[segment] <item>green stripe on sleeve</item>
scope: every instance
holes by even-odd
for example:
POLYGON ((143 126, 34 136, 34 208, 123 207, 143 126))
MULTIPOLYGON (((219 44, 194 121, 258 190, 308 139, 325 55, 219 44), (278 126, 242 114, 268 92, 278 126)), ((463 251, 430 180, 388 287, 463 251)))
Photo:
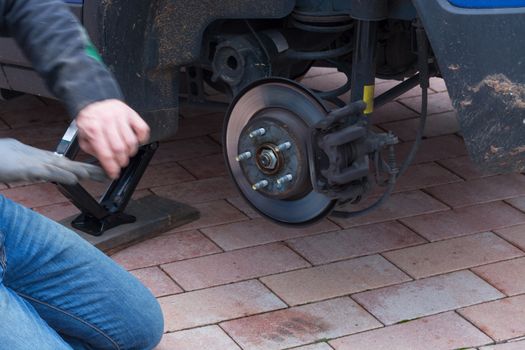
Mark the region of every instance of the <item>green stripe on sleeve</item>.
POLYGON ((85 51, 88 56, 101 63, 103 63, 103 61, 98 51, 93 45, 94 44, 89 43, 85 50, 85 51))

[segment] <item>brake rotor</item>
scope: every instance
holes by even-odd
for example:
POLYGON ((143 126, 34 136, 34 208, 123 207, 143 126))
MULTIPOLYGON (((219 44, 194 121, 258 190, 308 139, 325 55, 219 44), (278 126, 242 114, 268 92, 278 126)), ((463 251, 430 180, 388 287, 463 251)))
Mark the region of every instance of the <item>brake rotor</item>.
POLYGON ((243 196, 258 212, 279 223, 294 225, 308 224, 323 218, 334 208, 336 201, 313 190, 310 177, 310 166, 308 156, 308 147, 310 127, 326 117, 328 112, 322 103, 308 90, 295 82, 284 79, 263 79, 246 88, 233 102, 226 116, 225 131, 223 135, 226 160, 233 179, 243 196))

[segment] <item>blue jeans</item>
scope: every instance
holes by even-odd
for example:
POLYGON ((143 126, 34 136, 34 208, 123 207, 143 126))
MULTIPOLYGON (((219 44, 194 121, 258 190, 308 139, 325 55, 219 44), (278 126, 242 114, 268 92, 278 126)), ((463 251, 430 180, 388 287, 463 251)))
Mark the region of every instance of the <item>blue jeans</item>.
POLYGON ((8 350, 123 349, 145 350, 154 348, 160 341, 163 331, 163 317, 158 303, 151 293, 136 279, 105 255, 68 229, 34 212, 0 196, 0 348, 8 350))

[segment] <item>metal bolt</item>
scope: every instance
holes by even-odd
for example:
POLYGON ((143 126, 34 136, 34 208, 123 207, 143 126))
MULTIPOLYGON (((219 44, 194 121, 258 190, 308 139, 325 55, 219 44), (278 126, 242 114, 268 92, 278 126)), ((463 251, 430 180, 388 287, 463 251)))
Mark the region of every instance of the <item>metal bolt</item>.
POLYGON ((277 146, 277 150, 280 152, 290 149, 292 145, 290 142, 285 142, 277 146))
POLYGON ((278 161, 277 157, 273 151, 271 150, 266 149, 262 151, 260 155, 259 160, 261 166, 266 169, 273 170, 276 168, 278 161))
POLYGON ((269 184, 270 183, 266 180, 261 180, 252 186, 252 189, 255 191, 259 190, 268 186, 269 184))
POLYGON ((240 154, 236 157, 236 161, 239 162, 245 160, 250 159, 252 156, 251 152, 248 151, 241 154, 240 154))
POLYGON ((289 182, 293 180, 293 176, 290 174, 288 174, 276 180, 278 185, 282 185, 287 182, 289 182))
POLYGON ((250 138, 254 138, 259 136, 263 136, 266 132, 267 131, 263 128, 259 128, 259 129, 252 131, 249 135, 250 138))

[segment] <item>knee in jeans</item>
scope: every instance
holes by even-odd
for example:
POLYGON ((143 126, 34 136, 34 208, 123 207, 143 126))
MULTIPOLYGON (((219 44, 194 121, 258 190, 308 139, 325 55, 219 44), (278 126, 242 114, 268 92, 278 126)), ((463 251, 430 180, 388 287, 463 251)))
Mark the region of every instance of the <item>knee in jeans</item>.
POLYGON ((136 349, 146 350, 144 349, 152 349, 159 344, 163 335, 164 329, 164 322, 163 315, 157 301, 154 300, 155 305, 145 310, 142 316, 143 321, 140 327, 141 341, 142 346, 136 349))
POLYGON ((132 338, 129 344, 125 345, 123 350, 149 350, 154 348, 160 341, 163 335, 164 329, 164 318, 159 303, 149 292, 138 299, 137 298, 133 312, 135 314, 127 319, 128 334, 130 334, 132 338))

